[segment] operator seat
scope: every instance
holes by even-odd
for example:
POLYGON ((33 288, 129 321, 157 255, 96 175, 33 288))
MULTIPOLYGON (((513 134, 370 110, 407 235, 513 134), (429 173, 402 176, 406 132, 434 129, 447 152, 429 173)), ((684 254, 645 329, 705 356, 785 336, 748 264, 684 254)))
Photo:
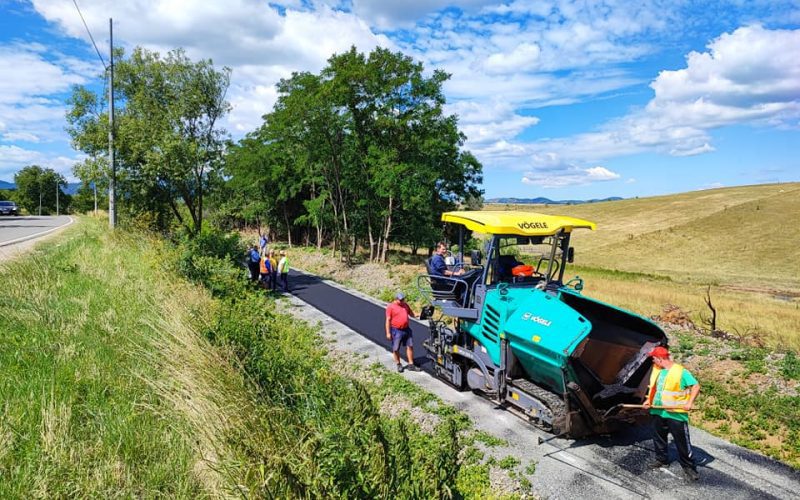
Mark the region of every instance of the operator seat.
POLYGON ((469 292, 470 288, 479 274, 479 270, 470 271, 461 276, 455 277, 446 277, 435 275, 431 264, 432 257, 425 260, 428 277, 433 297, 437 300, 451 301, 462 307, 466 307, 469 303, 469 292))
POLYGON ((500 255, 498 258, 498 264, 497 268, 498 272, 498 278, 502 281, 508 281, 513 278, 512 269, 517 266, 525 263, 518 261, 514 255, 500 255))

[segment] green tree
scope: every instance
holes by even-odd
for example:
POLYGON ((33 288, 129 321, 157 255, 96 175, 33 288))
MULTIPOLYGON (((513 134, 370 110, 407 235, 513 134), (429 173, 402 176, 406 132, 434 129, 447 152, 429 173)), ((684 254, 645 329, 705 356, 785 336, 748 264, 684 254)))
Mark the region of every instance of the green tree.
MULTIPOLYGON (((108 189, 109 170, 107 159, 103 157, 91 157, 73 166, 72 170, 74 175, 81 180, 82 184, 74 200, 74 209, 85 212, 91 209, 96 213, 98 209, 98 189, 102 193, 108 189), (87 207, 87 199, 90 190, 92 205, 87 207)), ((101 194, 99 201, 101 205, 107 205, 107 197, 101 194)))
POLYGON ((278 84, 279 98, 272 112, 266 115, 264 125, 246 138, 231 152, 227 169, 232 190, 246 190, 257 184, 259 192, 249 194, 269 201, 265 209, 282 220, 290 238, 293 230, 307 234, 314 230, 318 246, 324 236, 324 227, 330 228, 332 243, 346 255, 362 240, 369 249, 370 260, 386 260, 390 241, 430 246, 441 233, 439 215, 466 199, 480 197, 481 165, 470 153, 460 150, 466 137, 458 130, 456 117, 443 114, 444 97, 441 88, 448 75, 438 70, 425 77, 423 66, 405 55, 378 48, 367 56, 352 49, 344 54, 332 56, 320 74, 296 73, 278 84))
MULTIPOLYGON (((226 94, 230 81, 230 69, 216 70, 211 60, 191 61, 180 48, 162 57, 156 52, 136 48, 126 60, 118 50, 119 60, 116 64, 116 79, 115 98, 118 104, 115 120, 117 145, 119 199, 132 213, 153 212, 157 227, 165 229, 173 217, 192 234, 198 234, 202 227, 206 194, 218 182, 227 134, 219 125, 220 120, 230 109, 226 94)), ((68 115, 68 130, 75 146, 98 160, 106 157, 108 122, 103 95, 98 95, 83 87, 75 87, 72 93, 68 115)))
POLYGON ((25 167, 15 174, 14 179, 17 188, 15 198, 17 203, 24 208, 31 214, 38 214, 45 215, 56 212, 57 206, 62 213, 68 210, 69 198, 62 190, 68 186, 65 178, 50 168, 44 169, 36 164, 25 167))

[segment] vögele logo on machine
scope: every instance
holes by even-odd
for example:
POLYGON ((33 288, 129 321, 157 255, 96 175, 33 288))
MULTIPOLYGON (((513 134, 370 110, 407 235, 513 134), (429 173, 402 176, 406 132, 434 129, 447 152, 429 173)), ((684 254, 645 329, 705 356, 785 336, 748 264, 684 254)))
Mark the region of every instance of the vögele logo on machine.
POLYGON ((549 327, 552 323, 551 321, 546 319, 539 316, 534 316, 531 312, 527 312, 522 315, 522 319, 528 321, 532 321, 547 327, 549 327))
POLYGON ((517 224, 520 229, 547 229, 549 225, 545 222, 528 221, 517 223, 517 224))

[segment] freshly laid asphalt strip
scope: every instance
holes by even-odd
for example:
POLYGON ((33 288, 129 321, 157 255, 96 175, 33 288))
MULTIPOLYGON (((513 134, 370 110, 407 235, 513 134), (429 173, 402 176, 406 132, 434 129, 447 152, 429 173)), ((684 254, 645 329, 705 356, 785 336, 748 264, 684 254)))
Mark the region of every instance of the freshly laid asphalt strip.
MULTIPOLYGON (((292 294, 382 347, 389 353, 391 346, 385 335, 385 308, 381 307, 376 304, 331 286, 318 277, 302 273, 295 270, 290 270, 289 277, 289 287, 292 294)), ((428 372, 432 371, 429 361, 425 355, 423 343, 429 336, 429 330, 426 326, 411 320, 410 324, 413 333, 414 355, 415 364, 428 372)), ((401 360, 406 361, 405 349, 401 349, 401 360)), ((420 311, 413 311, 418 316, 420 311)))

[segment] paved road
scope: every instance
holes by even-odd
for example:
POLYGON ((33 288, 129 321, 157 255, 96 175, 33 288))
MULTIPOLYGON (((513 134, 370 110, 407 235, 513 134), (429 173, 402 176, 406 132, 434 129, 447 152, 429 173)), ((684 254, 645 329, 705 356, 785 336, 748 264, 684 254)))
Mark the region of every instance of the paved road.
POLYGON ((46 234, 60 227, 72 223, 72 218, 68 216, 28 216, 22 217, 2 216, 0 219, 0 247, 10 245, 46 234))
MULTIPOLYGON (((384 309, 374 303, 327 284, 317 277, 290 270, 290 285, 292 294, 298 297, 334 319, 346 325, 371 341, 381 346, 388 352, 390 347, 385 337, 385 320, 384 309)), ((419 322, 411 321, 415 351, 415 363, 427 372, 431 374, 431 367, 428 360, 424 355, 423 341, 430 337, 427 325, 419 322)))
MULTIPOLYGON (((701 476, 699 483, 690 485, 684 484, 678 464, 673 462, 671 468, 652 471, 645 466, 653 457, 649 428, 632 428, 616 435, 579 440, 556 440, 537 447, 536 438, 541 432, 487 401, 468 392, 460 393, 426 374, 408 374, 410 379, 467 413, 478 428, 491 431, 510 442, 508 453, 537 464, 534 482, 537 493, 548 498, 692 498, 701 499, 800 498, 800 473, 781 463, 727 442, 698 429, 692 429, 692 438, 701 476)), ((376 352, 385 365, 392 362, 383 353, 389 349, 384 336, 384 308, 375 301, 359 297, 338 286, 333 286, 314 276, 291 271, 290 286, 293 295, 336 321, 322 319, 325 328, 334 329, 337 323, 343 323, 356 339, 348 339, 341 345, 365 354, 376 352)), ((412 323, 418 363, 428 372, 421 344, 428 335, 425 325, 412 323)), ((671 459, 677 460, 676 451, 672 446, 671 459)))

